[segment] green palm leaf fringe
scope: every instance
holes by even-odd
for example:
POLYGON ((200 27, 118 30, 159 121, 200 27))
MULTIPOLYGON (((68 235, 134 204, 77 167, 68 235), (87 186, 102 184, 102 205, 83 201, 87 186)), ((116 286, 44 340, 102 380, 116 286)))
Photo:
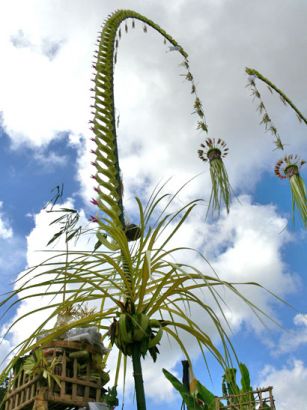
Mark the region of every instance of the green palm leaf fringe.
POLYGON ((289 179, 292 197, 292 209, 293 219, 294 221, 295 208, 297 208, 301 216, 305 229, 307 226, 307 204, 306 189, 304 181, 300 175, 299 170, 307 161, 302 160, 301 161, 297 155, 288 155, 281 159, 277 162, 275 168, 275 174, 281 179, 289 179))
POLYGON ((207 138, 205 144, 201 144, 202 149, 198 150, 199 157, 202 161, 210 163, 210 173, 212 184, 212 189, 209 201, 207 215, 210 209, 220 212, 221 202, 225 205, 227 212, 229 212, 231 193, 231 188, 227 172, 222 159, 228 155, 228 148, 225 142, 221 139, 218 140, 207 138))
POLYGON ((252 95, 254 99, 258 99, 259 103, 257 107, 257 110, 262 117, 260 124, 264 124, 265 130, 271 133, 274 139, 274 143, 277 149, 284 150, 284 145, 278 132, 277 129, 272 120, 265 105, 260 92, 256 85, 256 78, 257 78, 254 74, 249 76, 248 81, 247 87, 250 87, 251 91, 251 95, 252 95))

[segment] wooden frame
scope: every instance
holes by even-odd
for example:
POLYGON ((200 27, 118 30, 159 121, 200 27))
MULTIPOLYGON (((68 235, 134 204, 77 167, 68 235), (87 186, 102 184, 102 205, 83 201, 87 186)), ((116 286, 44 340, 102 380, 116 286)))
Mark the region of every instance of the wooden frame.
POLYGON ((262 407, 265 405, 270 406, 269 409, 271 410, 276 410, 275 403, 272 392, 273 387, 271 386, 264 388, 260 388, 253 391, 236 395, 229 395, 215 398, 215 409, 218 410, 222 409, 225 410, 263 410, 268 409, 267 407, 262 407), (241 399, 241 404, 230 404, 232 398, 235 399, 241 399), (221 402, 224 407, 219 406, 221 402))
POLYGON ((101 400, 103 386, 100 380, 93 380, 93 372, 98 371, 93 366, 91 361, 85 363, 79 358, 69 358, 69 353, 80 351, 87 351, 88 353, 101 354, 100 350, 94 346, 87 343, 80 342, 54 341, 42 348, 45 355, 50 357, 50 361, 56 358, 58 362, 54 369, 54 373, 60 382, 61 387, 52 379, 50 386, 46 386, 39 376, 34 376, 26 375, 24 371, 21 371, 10 387, 5 398, 5 410, 17 410, 34 408, 37 409, 47 409, 49 405, 56 405, 57 410, 63 410, 69 406, 76 407, 85 407, 89 401, 100 402, 101 400))

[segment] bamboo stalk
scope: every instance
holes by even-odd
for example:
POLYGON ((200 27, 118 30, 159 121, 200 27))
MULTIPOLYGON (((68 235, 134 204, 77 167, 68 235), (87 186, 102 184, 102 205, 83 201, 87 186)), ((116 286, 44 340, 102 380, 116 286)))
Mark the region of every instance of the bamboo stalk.
POLYGON ((133 343, 132 358, 133 370, 133 374, 135 385, 135 389, 137 405, 137 410, 146 410, 146 404, 144 387, 143 380, 142 372, 141 359, 140 347, 139 343, 133 343))

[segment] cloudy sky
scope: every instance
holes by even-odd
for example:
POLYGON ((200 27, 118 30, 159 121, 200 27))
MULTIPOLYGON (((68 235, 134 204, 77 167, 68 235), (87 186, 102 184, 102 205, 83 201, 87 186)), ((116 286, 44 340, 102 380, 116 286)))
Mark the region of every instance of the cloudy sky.
MULTIPOLYGON (((27 0, 2 0, 0 4, 0 144, 1 148, 0 231, 0 293, 12 288, 12 282, 24 268, 38 262, 52 232, 49 216, 42 209, 55 186, 64 184, 64 200, 81 211, 84 223, 94 211, 89 202, 92 196, 90 138, 92 58, 98 31, 109 13, 119 8, 130 8, 152 19, 173 36, 188 51, 190 64, 205 111, 210 137, 223 138, 231 150, 225 162, 233 188, 239 200, 234 199, 229 216, 223 212, 218 220, 205 220, 206 206, 200 206, 176 239, 181 246, 198 246, 222 278, 231 281, 256 281, 289 302, 293 308, 276 301, 269 293, 253 288, 244 288, 244 292, 281 325, 263 327, 248 308, 229 296, 226 314, 232 327, 232 339, 240 359, 249 367, 254 387, 272 385, 278 409, 304 410, 307 377, 306 234, 298 218, 294 227, 291 218, 291 198, 287 181, 275 179, 273 168, 280 155, 274 148, 271 137, 259 124, 260 119, 246 84, 245 66, 255 68, 285 91, 306 116, 307 112, 306 49, 307 28, 306 23, 307 5, 305 0, 179 0, 175 1, 27 0)), ((145 200, 156 184, 171 177, 170 191, 199 174, 180 196, 178 204, 197 197, 208 201, 210 194, 209 171, 196 155, 203 134, 196 130, 189 84, 183 79, 180 56, 163 44, 163 39, 150 29, 145 34, 140 23, 121 39, 115 75, 116 111, 120 118, 118 132, 120 161, 125 187, 125 207, 133 220, 136 194, 145 200)), ((180 374, 182 356, 165 341, 161 347, 161 361, 157 364, 146 363, 144 373, 149 409, 178 409, 180 401, 161 376, 161 366, 180 374)), ((299 124, 294 113, 280 102, 278 96, 270 94, 262 84, 257 83, 270 113, 289 153, 307 155, 306 126, 299 124)), ((210 363, 213 381, 208 378, 203 362, 195 354, 195 373, 215 394, 220 394, 221 371, 214 362, 210 363)), ((27 327, 19 327, 0 345, 0 360, 24 335, 27 327)), ((25 304, 0 320, 1 333, 12 319, 32 307, 25 304)), ((135 408, 128 395, 126 410, 135 408)), ((191 343, 191 351, 197 351, 191 343)))

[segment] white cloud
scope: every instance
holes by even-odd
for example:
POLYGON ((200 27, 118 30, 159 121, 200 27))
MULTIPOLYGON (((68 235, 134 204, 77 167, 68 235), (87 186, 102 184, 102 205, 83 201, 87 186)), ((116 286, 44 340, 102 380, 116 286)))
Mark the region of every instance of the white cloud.
MULTIPOLYGON (((6 360, 6 358, 9 353, 11 348, 10 344, 7 340, 3 340, 2 342, 1 340, 0 358, 0 372, 4 366, 4 364, 6 360)), ((1 333, 0 336, 1 338, 1 333)))
MULTIPOLYGON (((39 267, 40 264, 51 258, 53 263, 63 263, 64 259, 63 252, 65 252, 65 244, 64 237, 61 237, 51 245, 47 247, 48 241, 60 230, 60 226, 56 224, 50 225, 50 223, 62 215, 59 213, 47 213, 46 210, 41 210, 38 214, 34 215, 34 222, 35 226, 27 238, 27 245, 26 266, 30 268, 37 267, 34 271, 31 271, 24 277, 25 271, 20 273, 18 277, 18 281, 15 285, 16 290, 27 280, 31 278, 31 283, 38 283, 43 280, 52 280, 53 275, 44 276, 38 275, 52 268, 49 266, 39 267)), ((48 317, 52 310, 45 310, 25 318, 13 329, 9 339, 14 347, 31 334, 38 326, 44 320, 48 317)), ((26 299, 20 303, 16 312, 14 320, 31 311, 42 307, 46 307, 51 303, 55 303, 59 300, 60 296, 49 296, 45 295, 46 287, 40 287, 35 289, 36 294, 42 294, 34 298, 26 299)), ((76 250, 93 249, 95 238, 86 235, 80 238, 76 246, 72 239, 69 246, 76 250)), ((73 208, 73 202, 68 200, 60 206, 56 205, 53 210, 58 210, 62 207, 67 208, 73 208)), ((80 212, 80 224, 84 227, 89 224, 82 209, 80 212)), ((24 292, 19 296, 28 296, 33 290, 22 291, 24 292)), ((53 286, 52 291, 56 292, 58 287, 53 286)))
POLYGON ((67 162, 67 157, 64 155, 60 155, 52 151, 47 154, 40 150, 35 150, 33 156, 34 158, 39 164, 41 166, 45 169, 54 169, 54 167, 59 167, 64 166, 67 162))
POLYGON ((6 218, 2 211, 3 206, 3 202, 0 201, 0 238, 5 239, 7 239, 12 238, 13 234, 13 231, 6 219, 6 218))
POLYGON ((281 336, 278 342, 272 345, 272 350, 274 355, 278 355, 297 351, 297 349, 307 344, 307 314, 300 313, 294 316, 293 320, 293 324, 297 326, 293 329, 289 329, 284 331, 281 336))
POLYGON ((307 369, 302 361, 298 360, 294 360, 294 361, 285 365, 279 369, 269 365, 264 368, 259 378, 261 386, 273 386, 273 391, 276 407, 281 410, 295 409, 296 410, 305 410, 306 406, 306 393, 307 373, 307 369))
MULTIPOLYGON (((282 252, 284 246, 291 238, 288 232, 284 229, 286 225, 286 219, 279 216, 274 205, 260 205, 251 203, 250 198, 242 196, 237 203, 233 204, 229 216, 223 215, 216 223, 211 225, 205 235, 208 239, 205 243, 205 249, 209 251, 208 258, 222 279, 237 282, 257 282, 267 289, 281 297, 297 290, 298 280, 297 276, 288 271, 288 267, 284 264, 282 252)), ((262 289, 252 286, 240 286, 239 290, 243 292, 245 296, 273 317, 277 318, 272 305, 273 297, 262 289)), ((248 326, 253 325, 257 331, 262 328, 254 315, 250 315, 250 313, 244 304, 237 304, 238 300, 231 297, 230 321, 238 324, 245 320, 248 326)))
POLYGON ((303 314, 302 313, 295 315, 295 316, 293 321, 295 325, 301 325, 307 327, 307 314, 303 314))

